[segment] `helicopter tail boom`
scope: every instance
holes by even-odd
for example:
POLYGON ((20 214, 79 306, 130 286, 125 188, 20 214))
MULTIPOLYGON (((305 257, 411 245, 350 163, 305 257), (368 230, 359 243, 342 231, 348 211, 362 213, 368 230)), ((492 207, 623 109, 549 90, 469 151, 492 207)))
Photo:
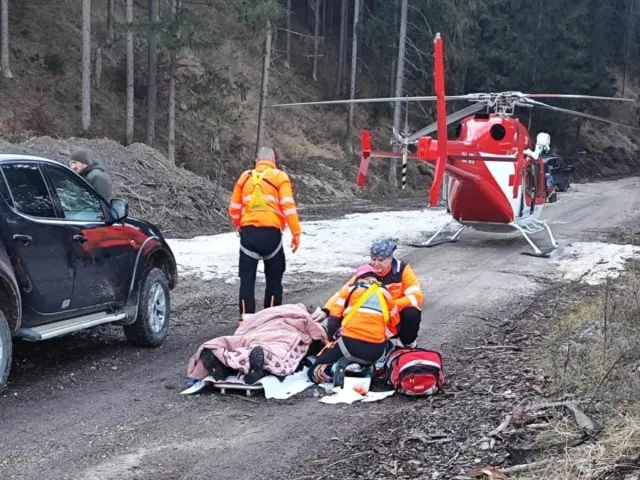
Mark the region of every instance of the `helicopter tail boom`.
MULTIPOLYGON (((376 150, 372 150, 371 143, 371 133, 367 130, 361 130, 361 147, 360 162, 357 181, 357 185, 361 187, 365 184, 371 157, 372 158, 402 158, 403 154, 399 152, 376 150)), ((418 155, 414 154, 408 153, 407 158, 419 160, 418 155)))
POLYGON ((445 89, 444 76, 444 59, 442 39, 440 33, 437 33, 434 40, 434 87, 437 99, 436 109, 437 115, 438 159, 437 157, 434 175, 430 191, 430 206, 434 207, 438 205, 439 196, 447 162, 447 133, 445 89))

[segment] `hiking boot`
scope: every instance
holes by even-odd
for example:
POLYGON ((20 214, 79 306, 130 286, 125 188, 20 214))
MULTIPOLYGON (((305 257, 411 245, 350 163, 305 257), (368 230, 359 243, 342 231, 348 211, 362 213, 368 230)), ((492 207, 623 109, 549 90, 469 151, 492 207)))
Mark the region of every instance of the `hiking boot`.
POLYGON ((249 355, 249 370, 244 378, 244 382, 249 385, 253 384, 263 377, 265 376, 264 367, 264 352, 262 346, 258 346, 253 348, 249 355))
POLYGON ((333 378, 333 383, 335 387, 344 388, 344 380, 346 367, 351 363, 347 358, 343 357, 334 364, 332 368, 333 378))
POLYGON ((204 348, 200 355, 200 359, 204 365, 211 376, 217 381, 222 381, 229 375, 230 369, 223 364, 215 356, 210 349, 204 348))

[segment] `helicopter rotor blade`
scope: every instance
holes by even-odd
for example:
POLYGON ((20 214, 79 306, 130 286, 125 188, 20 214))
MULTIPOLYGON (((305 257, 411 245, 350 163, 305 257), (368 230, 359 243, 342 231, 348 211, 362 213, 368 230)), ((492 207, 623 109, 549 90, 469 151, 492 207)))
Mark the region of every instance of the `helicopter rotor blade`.
POLYGON ((563 94, 539 94, 523 94, 523 96, 530 98, 559 98, 576 99, 599 100, 603 100, 635 102, 638 100, 630 98, 598 96, 585 95, 563 94))
MULTIPOLYGON (((446 124, 449 125, 469 115, 471 115, 481 110, 487 106, 486 102, 478 102, 455 112, 454 112, 446 117, 446 124)), ((426 135, 433 132, 437 129, 437 121, 436 121, 408 136, 407 139, 408 142, 413 142, 426 135)))
MULTIPOLYGON (((293 103, 279 104, 271 105, 271 107, 299 106, 316 105, 351 104, 364 103, 373 103, 396 102, 396 101, 405 102, 436 101, 437 97, 435 96, 415 96, 413 97, 388 97, 374 98, 337 100, 293 103)), ((446 100, 480 100, 479 95, 477 94, 468 94, 466 95, 454 95, 445 97, 446 100)))
POLYGON ((619 126, 630 128, 634 130, 640 130, 640 127, 630 125, 624 123, 618 122, 594 115, 577 111, 571 110, 549 105, 532 99, 523 99, 524 102, 530 105, 537 106, 542 108, 546 108, 552 110, 582 117, 594 120, 608 123, 619 126))

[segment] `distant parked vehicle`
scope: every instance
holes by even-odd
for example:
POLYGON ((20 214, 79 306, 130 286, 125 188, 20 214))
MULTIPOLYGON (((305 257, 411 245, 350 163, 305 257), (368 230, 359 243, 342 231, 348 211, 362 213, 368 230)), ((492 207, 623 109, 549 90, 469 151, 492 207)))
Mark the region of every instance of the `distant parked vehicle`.
POLYGON ((557 191, 563 192, 567 191, 574 177, 574 165, 559 155, 543 155, 542 157, 545 164, 545 173, 551 174, 553 184, 556 188, 557 191))

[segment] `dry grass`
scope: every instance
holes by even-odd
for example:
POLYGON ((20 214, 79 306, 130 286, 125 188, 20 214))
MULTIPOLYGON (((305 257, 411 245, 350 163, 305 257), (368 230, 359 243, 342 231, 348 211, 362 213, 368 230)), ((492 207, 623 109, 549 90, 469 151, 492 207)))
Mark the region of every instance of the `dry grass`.
MULTIPOLYGON (((636 412, 611 418, 610 424, 604 429, 598 442, 585 445, 567 450, 565 455, 556 458, 545 467, 513 478, 532 480, 546 479, 561 480, 576 480, 637 479, 637 476, 625 476, 640 471, 640 412, 636 412)), ((554 426, 554 430, 560 436, 566 437, 566 432, 572 428, 568 423, 560 422, 554 426)))
MULTIPOLYGON (((564 456, 555 458, 546 468, 517 477, 529 479, 551 478, 559 480, 582 480, 639 478, 624 476, 631 472, 640 472, 640 276, 633 273, 616 282, 602 285, 594 297, 580 303, 567 315, 557 319, 551 328, 539 359, 541 368, 551 376, 555 394, 572 394, 585 401, 581 407, 604 428, 597 437, 573 448, 566 448, 564 456)), ((551 420, 550 429, 540 433, 536 447, 567 443, 580 438, 582 434, 570 413, 557 411, 566 415, 551 420)))

